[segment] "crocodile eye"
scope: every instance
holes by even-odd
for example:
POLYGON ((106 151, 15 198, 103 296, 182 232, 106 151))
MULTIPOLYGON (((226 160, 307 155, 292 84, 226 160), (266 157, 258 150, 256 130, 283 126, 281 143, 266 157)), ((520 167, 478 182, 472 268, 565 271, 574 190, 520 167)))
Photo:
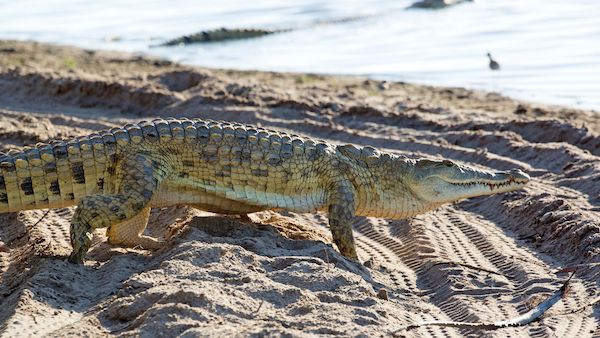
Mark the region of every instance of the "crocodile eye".
POLYGON ((444 160, 443 163, 446 167, 453 167, 455 165, 452 161, 446 160, 444 160))

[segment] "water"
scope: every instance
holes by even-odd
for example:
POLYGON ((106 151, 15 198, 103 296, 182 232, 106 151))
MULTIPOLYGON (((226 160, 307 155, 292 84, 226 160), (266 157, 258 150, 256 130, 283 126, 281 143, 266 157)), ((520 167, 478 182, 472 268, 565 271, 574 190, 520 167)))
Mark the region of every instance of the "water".
POLYGON ((403 10, 412 2, 403 0, 345 1, 341 0, 251 1, 230 0, 220 1, 162 0, 93 1, 89 0, 33 0, 11 1, 0 0, 0 39, 23 39, 76 45, 86 48, 119 50, 152 54, 185 63, 212 67, 361 75, 379 78, 430 84, 457 86, 495 91, 529 100, 600 110, 600 0, 480 0, 437 11, 417 10, 403 10), (272 35, 256 39, 180 47, 151 47, 172 38, 219 27, 238 28, 297 28, 294 32, 272 35), (366 16, 361 20, 329 25, 314 25, 315 21, 345 18, 355 16, 366 16), (486 54, 489 50, 502 66, 499 72, 489 71, 486 54))

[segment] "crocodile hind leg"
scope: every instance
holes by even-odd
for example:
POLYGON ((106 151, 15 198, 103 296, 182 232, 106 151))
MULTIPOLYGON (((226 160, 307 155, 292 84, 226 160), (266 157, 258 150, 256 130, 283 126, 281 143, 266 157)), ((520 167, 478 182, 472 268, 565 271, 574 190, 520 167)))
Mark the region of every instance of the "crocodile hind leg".
POLYGON ((139 214, 128 220, 108 227, 106 232, 109 244, 114 244, 126 247, 140 247, 144 249, 157 249, 161 247, 164 242, 153 237, 142 235, 147 225, 151 207, 145 207, 139 214))
MULTIPOLYGON (((129 236, 123 235, 123 225, 132 225, 135 229, 128 233, 141 233, 146 224, 149 204, 159 184, 168 173, 166 166, 162 165, 160 160, 153 159, 146 155, 131 155, 116 165, 115 174, 111 178, 115 183, 115 193, 111 195, 93 195, 83 198, 77 207, 71 223, 71 241, 73 250, 68 260, 73 263, 83 263, 84 258, 91 244, 92 231, 98 228, 110 228, 117 225, 113 231, 116 235, 110 239, 118 241, 126 237, 130 240, 129 236)), ((151 242, 143 237, 137 237, 138 245, 142 246, 151 242)), ((127 245, 135 245, 131 241, 127 245)), ((109 239, 111 230, 109 229, 109 239)))
POLYGON ((329 199, 329 223, 333 241, 342 255, 353 260, 358 260, 356 249, 355 241, 352 228, 352 221, 354 217, 354 192, 349 182, 341 182, 333 190, 333 192, 329 199))

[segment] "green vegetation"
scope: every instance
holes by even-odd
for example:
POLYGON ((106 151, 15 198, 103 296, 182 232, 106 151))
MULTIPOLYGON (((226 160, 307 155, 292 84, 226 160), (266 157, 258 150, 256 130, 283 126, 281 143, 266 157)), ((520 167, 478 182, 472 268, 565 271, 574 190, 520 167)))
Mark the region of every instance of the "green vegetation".
POLYGON ((70 56, 66 58, 63 63, 65 67, 69 69, 73 69, 77 67, 77 63, 75 59, 72 57, 70 56))
POLYGON ((315 76, 310 74, 300 74, 296 76, 295 75, 294 82, 297 84, 304 84, 316 82, 315 81, 319 79, 315 76))

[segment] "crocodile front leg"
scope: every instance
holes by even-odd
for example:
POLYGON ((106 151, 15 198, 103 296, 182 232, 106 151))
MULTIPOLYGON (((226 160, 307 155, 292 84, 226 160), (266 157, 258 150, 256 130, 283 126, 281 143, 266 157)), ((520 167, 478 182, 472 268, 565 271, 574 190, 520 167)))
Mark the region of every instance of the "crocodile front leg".
POLYGON ((120 164, 116 165, 115 175, 114 179, 117 183, 115 187, 115 194, 109 195, 95 195, 84 197, 79 204, 71 222, 71 241, 73 250, 68 260, 73 263, 83 263, 86 254, 91 244, 92 231, 97 228, 108 228, 109 241, 132 246, 138 245, 142 247, 155 248, 157 240, 141 235, 148 219, 149 204, 160 183, 169 172, 163 164, 164 160, 151 158, 151 156, 138 154, 125 159, 120 164))
POLYGON ((332 234, 333 240, 341 254, 353 260, 358 260, 356 249, 355 241, 352 228, 352 222, 355 213, 354 194, 354 190, 349 181, 338 182, 333 188, 329 198, 329 223, 332 234))

